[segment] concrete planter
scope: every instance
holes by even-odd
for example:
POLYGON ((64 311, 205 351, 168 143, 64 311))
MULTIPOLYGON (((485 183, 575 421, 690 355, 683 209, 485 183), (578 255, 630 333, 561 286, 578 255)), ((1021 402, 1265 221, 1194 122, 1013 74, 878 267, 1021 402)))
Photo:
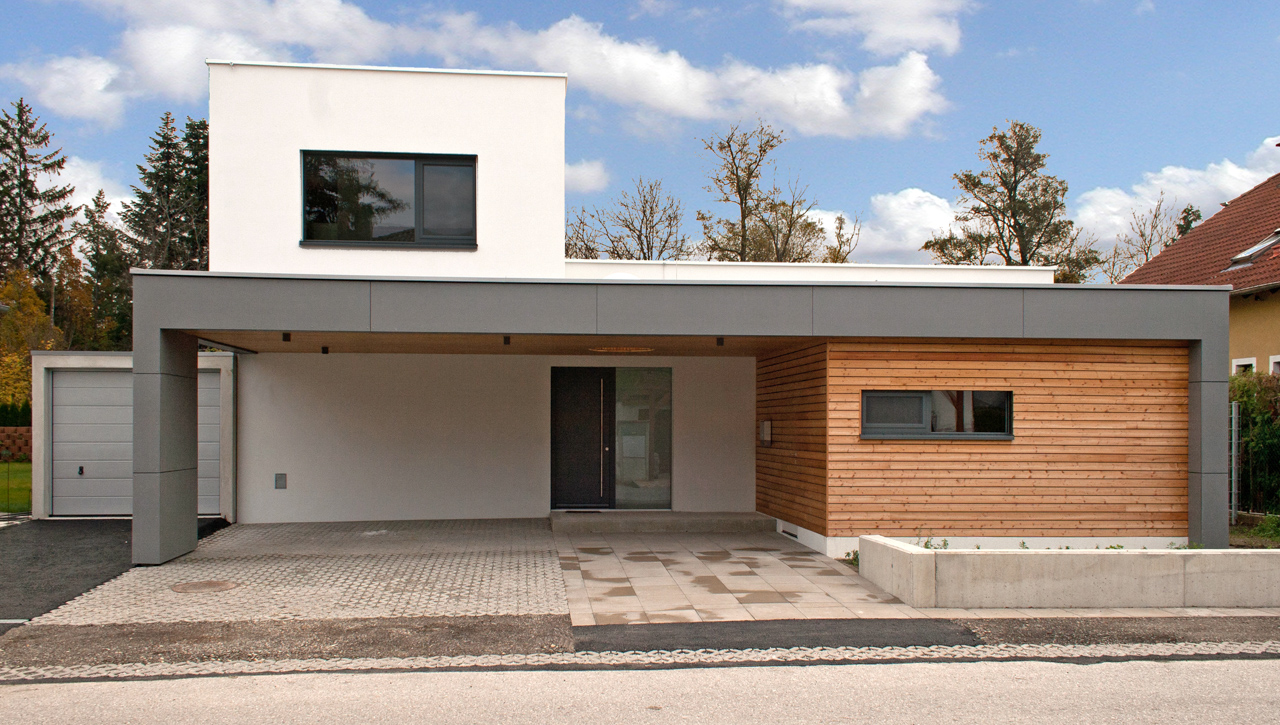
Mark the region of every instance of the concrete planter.
POLYGON ((1280 607, 1280 550, 992 550, 931 550, 878 536, 863 536, 860 541, 860 574, 913 607, 977 608, 1225 607, 1280 607))

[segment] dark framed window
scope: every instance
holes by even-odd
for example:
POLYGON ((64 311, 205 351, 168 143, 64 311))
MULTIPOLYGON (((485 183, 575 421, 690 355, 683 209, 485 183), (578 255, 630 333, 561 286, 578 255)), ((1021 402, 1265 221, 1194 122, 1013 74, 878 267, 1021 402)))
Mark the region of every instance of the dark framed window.
POLYGON ((475 249, 476 245, 476 156, 415 155, 306 151, 302 153, 303 179, 303 246, 475 249))
POLYGON ((934 391, 862 391, 861 438, 912 438, 1009 439, 1013 438, 1012 421, 1012 391, 997 391, 938 390, 934 391))

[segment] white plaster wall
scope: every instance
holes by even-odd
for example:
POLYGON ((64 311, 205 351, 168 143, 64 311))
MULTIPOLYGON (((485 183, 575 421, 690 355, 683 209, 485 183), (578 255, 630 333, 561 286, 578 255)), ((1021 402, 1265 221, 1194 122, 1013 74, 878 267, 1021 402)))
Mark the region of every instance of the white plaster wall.
POLYGON ((390 276, 563 277, 564 149, 564 107, 566 78, 558 75, 483 73, 413 69, 377 69, 210 61, 210 270, 232 272, 390 276), (458 154, 477 155, 477 251, 300 248, 302 229, 301 150, 314 150, 458 154))
POLYGON ((309 521, 536 517, 548 516, 550 499, 550 369, 553 365, 648 366, 673 368, 673 509, 688 511, 754 511, 754 361, 749 358, 647 358, 439 355, 342 355, 262 354, 241 357, 239 375, 239 520, 246 523, 309 521), (288 473, 288 489, 274 490, 274 473, 288 473))

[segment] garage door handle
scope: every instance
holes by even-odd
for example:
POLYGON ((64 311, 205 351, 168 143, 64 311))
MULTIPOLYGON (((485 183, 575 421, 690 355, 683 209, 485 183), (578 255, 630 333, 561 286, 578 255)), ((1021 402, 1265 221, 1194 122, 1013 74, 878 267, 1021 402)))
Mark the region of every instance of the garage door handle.
POLYGON ((84 475, 84 466, 79 466, 78 471, 78 475, 84 475))

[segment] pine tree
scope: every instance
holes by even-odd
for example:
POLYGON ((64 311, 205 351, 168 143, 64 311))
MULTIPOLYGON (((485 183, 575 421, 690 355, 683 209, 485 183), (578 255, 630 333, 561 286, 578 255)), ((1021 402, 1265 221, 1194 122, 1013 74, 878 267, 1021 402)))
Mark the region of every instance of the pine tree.
POLYGON ((962 195, 959 201, 962 211, 955 217, 960 230, 934 236, 921 248, 932 254, 939 263, 954 264, 1057 265, 1055 281, 1061 283, 1083 283, 1102 262, 1101 255, 1066 215, 1067 183, 1044 172, 1047 155, 1036 150, 1042 134, 1038 128, 1018 121, 1012 121, 1005 132, 994 127, 991 135, 981 141, 978 155, 988 166, 979 172, 963 171, 953 176, 962 195))
POLYGON ((69 185, 58 186, 52 183, 64 168, 67 160, 60 149, 44 152, 52 143, 52 135, 22 98, 13 104, 13 114, 6 109, 0 113, 0 274, 7 275, 16 270, 25 270, 38 278, 47 278, 56 265, 59 252, 71 243, 68 225, 78 211, 78 207, 69 201, 75 189, 69 185))
POLYGON ((139 266, 164 269, 208 269, 207 218, 208 159, 207 152, 207 121, 188 119, 181 138, 171 113, 165 112, 144 164, 138 166, 139 185, 133 187, 135 201, 123 203, 122 219, 132 238, 133 254, 139 266))
POLYGON ((206 119, 194 120, 188 117, 183 135, 183 190, 189 201, 190 215, 189 230, 184 240, 188 258, 194 261, 196 269, 208 269, 208 165, 208 124, 206 119))
POLYGON ((109 206, 103 191, 99 190, 92 203, 84 209, 85 221, 74 224, 74 231, 83 251, 88 268, 87 275, 91 290, 93 314, 98 330, 97 348, 108 350, 132 350, 132 295, 130 270, 132 262, 125 232, 106 218, 109 206))

